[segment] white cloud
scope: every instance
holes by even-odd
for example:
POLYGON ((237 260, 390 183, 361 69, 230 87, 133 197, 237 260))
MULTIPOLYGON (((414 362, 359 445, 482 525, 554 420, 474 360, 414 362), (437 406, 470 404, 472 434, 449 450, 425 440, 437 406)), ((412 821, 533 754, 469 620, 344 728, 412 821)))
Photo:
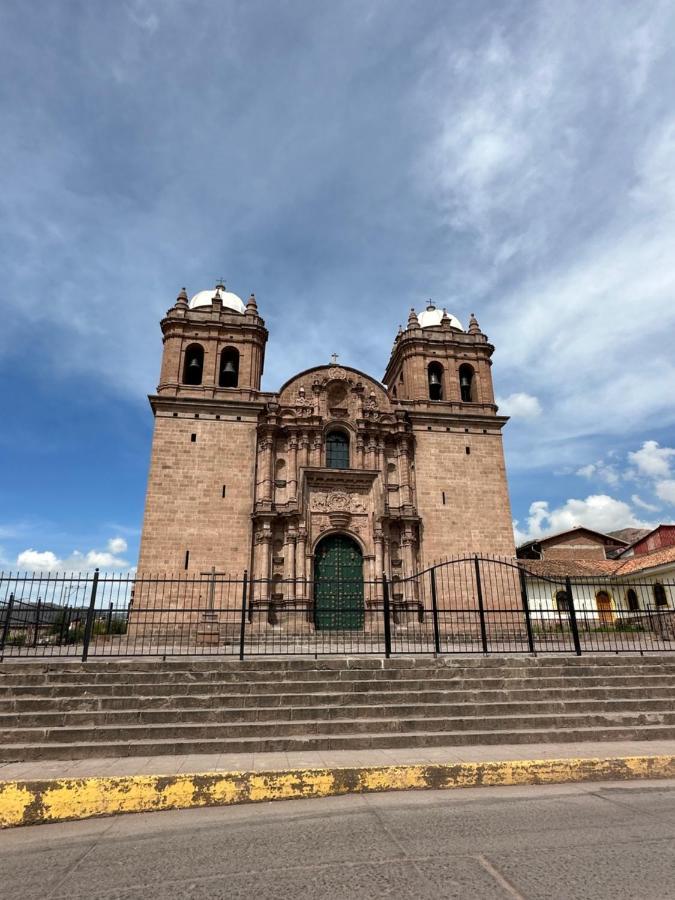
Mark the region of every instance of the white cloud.
POLYGON ((598 462, 585 465, 577 470, 576 474, 590 480, 597 479, 613 486, 617 485, 620 480, 620 476, 615 466, 599 460, 598 462))
POLYGON ((530 505, 526 531, 520 530, 516 521, 516 539, 521 543, 525 540, 529 540, 564 531, 579 526, 583 526, 605 533, 627 527, 635 527, 642 528, 653 527, 651 523, 643 521, 636 516, 628 503, 603 494, 589 495, 584 499, 568 499, 564 504, 551 510, 547 501, 536 501, 530 505))
POLYGON ((657 512, 661 508, 657 505, 645 501, 637 494, 633 494, 631 497, 631 501, 633 505, 650 512, 657 512))
POLYGON ((655 486, 655 491, 658 497, 668 503, 675 505, 675 479, 668 479, 657 482, 655 486))
POLYGON ((666 478, 670 473, 670 462, 675 456, 675 448, 661 447, 655 440, 649 440, 644 442, 641 449, 628 454, 628 458, 640 474, 653 478, 666 478))
POLYGON ((497 403, 499 407, 500 414, 506 415, 513 418, 530 419, 538 418, 541 414, 542 410, 540 403, 537 397, 523 392, 515 392, 502 399, 497 398, 497 403))
POLYGON ((127 541, 123 538, 118 536, 110 539, 107 544, 108 550, 115 555, 126 552, 128 546, 127 541))
POLYGON ((17 560, 17 565, 20 570, 28 570, 53 571, 61 567, 61 560, 51 551, 37 551, 33 549, 28 549, 19 553, 17 560))
POLYGON ((93 549, 85 553, 75 549, 68 557, 61 558, 51 550, 39 551, 30 548, 19 553, 17 557, 16 564, 20 570, 41 571, 85 572, 98 568, 105 570, 129 570, 130 566, 128 561, 119 555, 126 549, 126 542, 120 538, 114 538, 108 541, 108 551, 101 551, 93 549))

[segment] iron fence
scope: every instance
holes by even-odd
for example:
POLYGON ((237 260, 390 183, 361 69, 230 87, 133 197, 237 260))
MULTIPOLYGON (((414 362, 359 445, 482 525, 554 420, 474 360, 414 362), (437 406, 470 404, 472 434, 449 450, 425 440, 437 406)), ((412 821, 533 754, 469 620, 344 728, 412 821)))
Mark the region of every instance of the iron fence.
POLYGON ((0 574, 0 658, 62 657, 85 660, 91 657, 218 655, 242 658, 261 655, 461 654, 645 652, 675 650, 675 583, 652 578, 640 580, 609 577, 544 576, 528 568, 528 562, 473 556, 447 560, 414 575, 327 581, 250 579, 247 574, 230 576, 215 573, 190 577, 154 577, 112 574, 0 574))

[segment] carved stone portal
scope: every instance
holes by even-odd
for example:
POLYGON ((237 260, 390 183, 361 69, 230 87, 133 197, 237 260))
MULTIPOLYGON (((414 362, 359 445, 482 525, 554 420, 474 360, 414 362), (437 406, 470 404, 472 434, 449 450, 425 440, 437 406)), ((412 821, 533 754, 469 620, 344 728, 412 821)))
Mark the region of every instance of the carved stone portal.
POLYGON ((311 494, 310 511, 332 513, 338 512, 347 513, 353 513, 357 514, 366 512, 366 506, 362 498, 359 494, 352 494, 341 491, 324 491, 311 494))

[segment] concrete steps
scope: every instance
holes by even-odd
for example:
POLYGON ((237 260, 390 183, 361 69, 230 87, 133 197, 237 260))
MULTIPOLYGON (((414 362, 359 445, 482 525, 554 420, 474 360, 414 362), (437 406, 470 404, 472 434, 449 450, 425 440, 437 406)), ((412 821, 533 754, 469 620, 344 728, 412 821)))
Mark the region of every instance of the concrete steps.
POLYGON ((130 661, 63 663, 58 661, 0 664, 0 761, 117 756, 383 748, 538 742, 675 739, 675 657, 648 657, 451 658, 343 659, 327 660, 269 659, 240 662, 228 660, 130 661))

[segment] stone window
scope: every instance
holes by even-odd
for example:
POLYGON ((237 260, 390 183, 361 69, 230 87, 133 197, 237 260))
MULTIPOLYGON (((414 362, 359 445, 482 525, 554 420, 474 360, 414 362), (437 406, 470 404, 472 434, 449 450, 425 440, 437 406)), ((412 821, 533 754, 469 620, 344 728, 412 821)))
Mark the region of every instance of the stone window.
POLYGON ((555 599, 556 605, 558 612, 567 615, 570 613, 570 602, 566 590, 560 590, 556 592, 555 599))
POLYGON ((349 467, 349 438, 343 431, 333 431, 328 434, 326 441, 326 466, 330 468, 341 469, 345 469, 349 467))
POLYGON ((199 344, 192 344, 187 347, 184 357, 183 378, 183 383, 187 385, 200 385, 202 380, 204 361, 204 348, 199 344))

